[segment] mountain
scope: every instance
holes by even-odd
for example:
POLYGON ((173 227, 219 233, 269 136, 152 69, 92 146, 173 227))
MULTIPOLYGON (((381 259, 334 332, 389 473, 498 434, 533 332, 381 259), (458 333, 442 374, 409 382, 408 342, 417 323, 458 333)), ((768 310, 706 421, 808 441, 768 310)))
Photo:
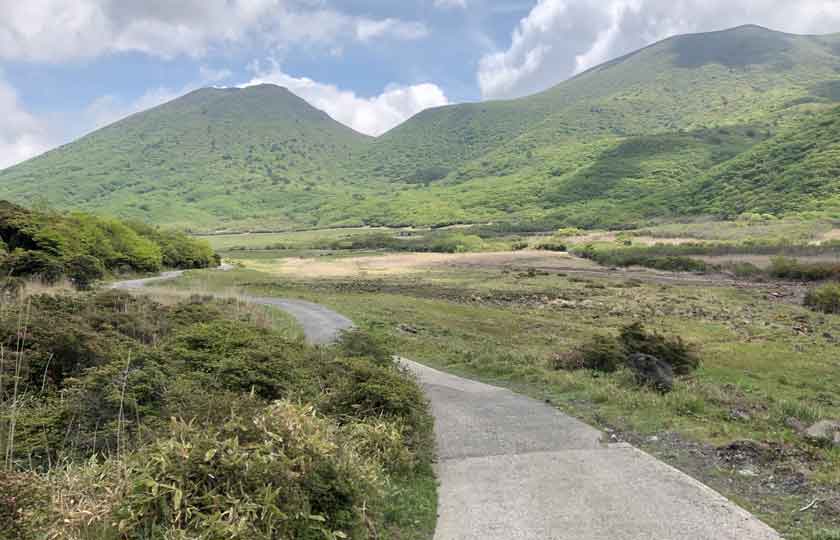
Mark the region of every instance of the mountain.
POLYGON ((284 213, 301 205, 308 209, 311 190, 324 188, 334 181, 334 164, 365 148, 372 140, 337 122, 287 90, 270 84, 241 89, 200 89, 171 102, 105 127, 79 140, 0 173, 1 192, 14 200, 25 202, 41 197, 56 207, 91 210, 157 222, 190 226, 220 225, 227 221, 246 222, 253 216, 272 214, 279 225, 288 220, 284 213))
MULTIPOLYGON (((20 200, 41 192, 60 207, 104 210, 125 216, 199 227, 273 227, 365 224, 440 224, 457 222, 518 221, 589 226, 620 226, 655 217, 672 217, 692 213, 728 214, 752 211, 790 212, 837 209, 840 195, 831 184, 817 190, 800 175, 786 174, 793 161, 778 161, 774 189, 763 189, 764 172, 746 182, 744 168, 764 154, 775 155, 806 132, 821 145, 832 137, 816 137, 825 118, 835 117, 840 98, 840 35, 797 36, 751 25, 723 31, 674 37, 596 67, 539 94, 514 100, 455 105, 423 111, 378 139, 362 136, 340 125, 283 89, 267 86, 238 90, 203 90, 100 130, 81 140, 0 173, 0 195, 20 200), (750 184, 762 197, 732 197, 733 186, 750 184)), ((824 159, 804 162, 822 168, 811 175, 818 179, 834 171, 824 159)))

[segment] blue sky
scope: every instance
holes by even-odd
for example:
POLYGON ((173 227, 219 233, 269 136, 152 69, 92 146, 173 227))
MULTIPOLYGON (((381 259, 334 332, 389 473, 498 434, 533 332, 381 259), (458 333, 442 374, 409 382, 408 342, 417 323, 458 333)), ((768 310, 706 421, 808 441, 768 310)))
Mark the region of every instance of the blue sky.
POLYGON ((0 0, 0 168, 9 166, 135 112, 146 109, 203 86, 240 86, 265 82, 282 84, 347 125, 377 136, 425 108, 458 102, 517 97, 545 89, 584 69, 673 34, 720 29, 750 22, 796 33, 840 32, 840 2, 833 0, 221 0, 0 0))

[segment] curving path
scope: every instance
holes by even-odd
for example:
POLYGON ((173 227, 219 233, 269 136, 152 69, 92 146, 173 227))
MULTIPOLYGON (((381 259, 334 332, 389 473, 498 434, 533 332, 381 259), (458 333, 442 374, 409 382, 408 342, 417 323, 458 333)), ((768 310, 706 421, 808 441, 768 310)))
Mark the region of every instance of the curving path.
MULTIPOLYGON (((703 484, 627 444, 603 444, 603 433, 566 415, 545 404, 507 390, 450 375, 404 359, 403 364, 416 375, 428 394, 436 421, 435 429, 438 447, 439 517, 435 540, 777 540, 781 537, 766 525, 703 484)), ((350 320, 322 306, 308 302, 270 298, 255 298, 251 301, 284 309, 299 320, 308 339, 314 343, 328 343, 343 329, 353 326, 350 320)), ((137 288, 162 278, 118 283, 117 288, 137 288)))

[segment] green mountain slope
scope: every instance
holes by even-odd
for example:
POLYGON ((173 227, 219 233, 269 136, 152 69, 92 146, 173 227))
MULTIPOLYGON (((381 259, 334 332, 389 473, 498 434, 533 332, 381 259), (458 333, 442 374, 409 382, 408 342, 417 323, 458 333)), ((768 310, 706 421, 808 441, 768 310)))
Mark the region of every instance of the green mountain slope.
POLYGON ((457 222, 514 221, 620 226, 646 219, 691 213, 786 212, 829 210, 839 194, 831 181, 816 189, 807 178, 828 178, 834 171, 828 159, 799 160, 816 170, 796 175, 794 161, 778 161, 774 171, 752 168, 751 185, 742 170, 767 151, 776 156, 802 132, 830 130, 814 118, 831 115, 840 99, 840 35, 799 36, 748 26, 719 32, 674 37, 592 69, 540 94, 515 100, 456 105, 426 110, 376 140, 356 133, 279 87, 265 86, 241 90, 203 90, 100 130, 81 140, 0 173, 0 195, 24 202, 39 194, 58 207, 102 210, 123 216, 204 229, 379 224, 430 225, 457 222), (753 195, 733 195, 737 185, 753 195))
POLYGON ((99 211, 161 223, 197 226, 218 225, 228 221, 244 222, 254 216, 272 215, 276 223, 288 222, 286 215, 300 205, 310 209, 313 189, 323 188, 335 180, 335 164, 368 145, 370 138, 352 131, 286 90, 276 86, 265 85, 244 89, 202 89, 143 113, 132 116, 21 165, 0 173, 3 194, 22 203, 41 196, 57 207, 99 211))
POLYGON ((710 172, 697 182, 689 184, 686 200, 691 202, 684 210, 688 212, 701 211, 733 215, 748 212, 780 214, 793 211, 840 211, 840 106, 811 115, 800 124, 790 128, 710 172))

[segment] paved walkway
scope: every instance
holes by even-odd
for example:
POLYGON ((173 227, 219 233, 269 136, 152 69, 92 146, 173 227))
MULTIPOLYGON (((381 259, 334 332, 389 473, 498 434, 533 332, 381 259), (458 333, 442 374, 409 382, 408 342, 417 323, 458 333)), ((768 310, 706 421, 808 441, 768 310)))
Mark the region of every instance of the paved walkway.
MULTIPOLYGON (((603 434, 541 402, 498 388, 447 374, 404 359, 402 363, 415 373, 429 396, 436 422, 435 428, 439 455, 439 517, 435 540, 773 540, 781 538, 773 530, 705 485, 627 444, 601 444, 603 434)), ((353 322, 322 306, 303 301, 269 298, 251 298, 256 303, 277 306, 297 318, 311 343, 328 343, 353 322)), ((119 288, 140 288, 150 280, 138 280, 118 284, 119 288)))

